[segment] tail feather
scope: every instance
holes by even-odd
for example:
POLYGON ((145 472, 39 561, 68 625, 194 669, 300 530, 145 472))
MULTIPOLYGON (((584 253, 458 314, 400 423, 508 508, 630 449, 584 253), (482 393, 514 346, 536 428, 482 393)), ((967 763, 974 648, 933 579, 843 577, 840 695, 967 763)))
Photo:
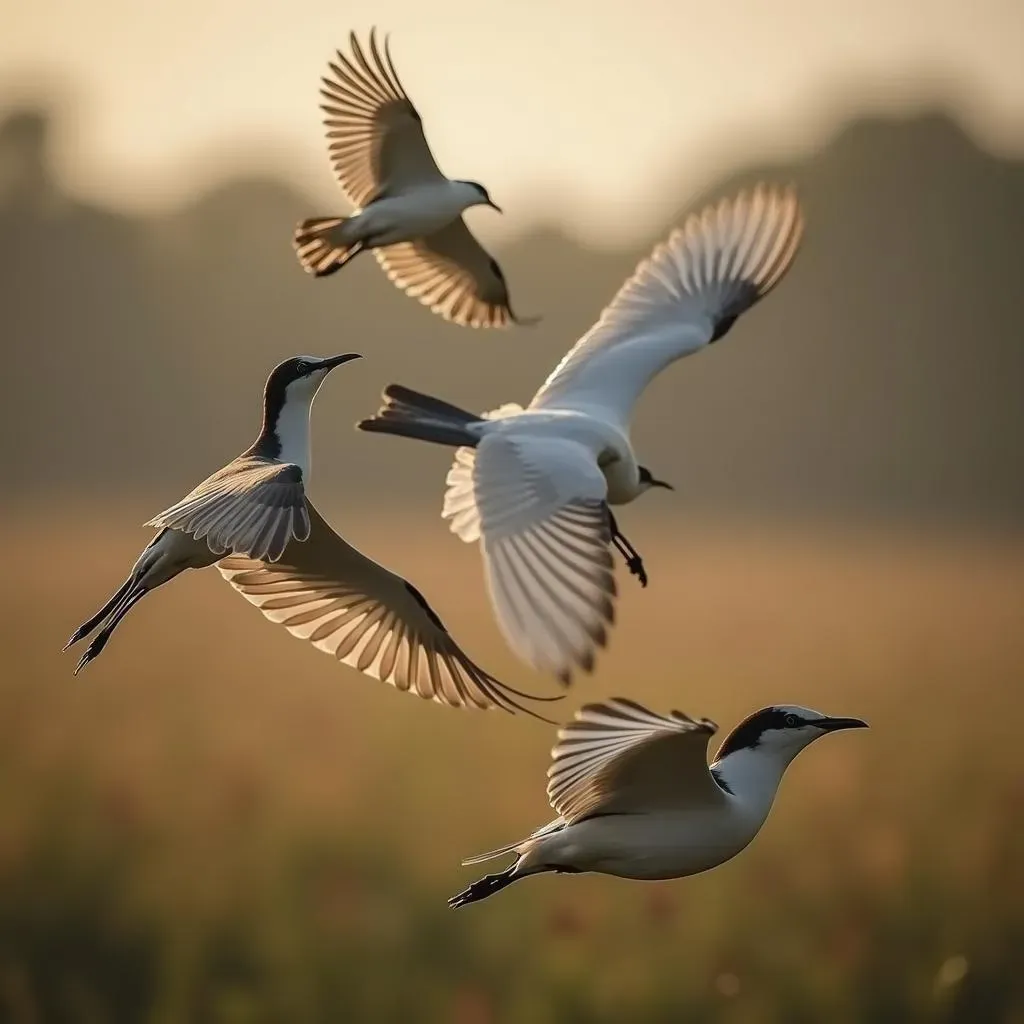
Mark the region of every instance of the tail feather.
POLYGON ((307 219, 298 225, 293 236, 293 247, 303 269, 319 278, 331 275, 339 270, 363 249, 361 241, 348 245, 340 241, 340 229, 348 218, 340 217, 307 219))
POLYGON ((479 441, 478 433, 468 428, 483 421, 482 417, 443 401, 393 383, 384 390, 384 403, 375 416, 358 422, 357 428, 364 431, 392 434, 455 447, 474 447, 479 441))
POLYGON ((515 873, 516 865, 512 865, 503 872, 487 875, 473 883, 468 887, 448 900, 448 906, 453 910, 484 899, 494 894, 509 885, 519 877, 515 873))

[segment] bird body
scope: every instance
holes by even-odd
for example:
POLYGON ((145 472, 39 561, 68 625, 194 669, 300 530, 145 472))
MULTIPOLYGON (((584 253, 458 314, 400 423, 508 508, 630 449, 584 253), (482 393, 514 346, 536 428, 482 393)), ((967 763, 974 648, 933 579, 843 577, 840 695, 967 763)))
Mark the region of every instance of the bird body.
POLYGON ((631 701, 617 698, 583 707, 559 732, 549 773, 548 799, 560 816, 523 841, 463 862, 467 865, 514 852, 515 863, 505 871, 485 877, 448 901, 455 908, 481 899, 530 874, 596 872, 637 880, 662 880, 693 875, 725 863, 749 845, 765 823, 787 766, 804 747, 829 732, 866 726, 860 719, 830 717, 799 706, 773 706, 752 714, 726 739, 710 767, 706 761, 706 746, 717 727, 706 719, 694 720, 677 711, 662 717, 631 701))
MULTIPOLYGON (((653 821, 647 816, 626 814, 588 819, 576 825, 562 829, 526 847, 516 868, 517 874, 528 874, 540 871, 593 872, 638 880, 662 880, 683 877, 710 869, 736 855, 754 838, 764 820, 736 801, 737 807, 712 806, 686 811, 667 811, 653 821)), ((723 804, 736 799, 726 796, 723 804)))
POLYGON ((803 222, 798 202, 791 190, 760 187, 694 214, 638 267, 597 321, 560 362, 526 408, 506 406, 483 417, 393 383, 384 391, 385 405, 358 427, 457 447, 441 514, 461 540, 481 543, 488 588, 499 626, 511 648, 528 664, 568 682, 575 667, 588 672, 613 620, 616 592, 609 546, 615 545, 643 586, 648 581, 641 557, 619 529, 610 507, 629 503, 654 486, 668 487, 639 462, 629 436, 633 409, 647 384, 670 364, 721 339, 741 315, 775 287, 790 266, 800 243, 803 222))
POLYGON ((393 196, 383 195, 352 215, 338 220, 338 226, 322 236, 344 250, 356 247, 371 249, 412 241, 431 235, 455 221, 465 210, 482 202, 477 187, 465 182, 442 179, 421 184, 393 196))

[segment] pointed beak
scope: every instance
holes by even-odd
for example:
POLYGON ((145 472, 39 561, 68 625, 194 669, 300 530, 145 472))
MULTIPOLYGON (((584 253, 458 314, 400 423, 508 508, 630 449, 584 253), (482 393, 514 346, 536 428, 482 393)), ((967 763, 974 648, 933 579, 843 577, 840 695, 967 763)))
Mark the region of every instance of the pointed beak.
POLYGON ((488 200, 486 205, 500 213, 503 214, 503 211, 500 206, 499 206, 491 200, 488 200))
POLYGON ((649 484, 653 487, 656 487, 666 489, 673 492, 675 490, 674 486, 664 481, 652 478, 649 484))
POLYGON ((828 717, 817 723, 817 727, 827 732, 858 728, 867 728, 868 724, 861 719, 853 718, 828 717))
POLYGON ((347 362, 362 358, 361 354, 355 353, 346 353, 322 359, 320 363, 320 368, 328 371, 347 362))

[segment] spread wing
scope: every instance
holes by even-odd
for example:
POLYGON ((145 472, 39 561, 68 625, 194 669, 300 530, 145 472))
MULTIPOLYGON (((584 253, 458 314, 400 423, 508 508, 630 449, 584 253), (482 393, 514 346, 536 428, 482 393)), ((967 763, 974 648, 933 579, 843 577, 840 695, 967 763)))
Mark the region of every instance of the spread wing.
POLYGON ((596 814, 629 813, 688 808, 725 799, 722 791, 710 773, 707 761, 707 744, 718 727, 708 719, 695 720, 676 710, 663 717, 625 698, 612 698, 606 702, 586 705, 576 713, 574 721, 560 728, 548 774, 548 798, 553 809, 570 824, 596 814))
POLYGON ((224 557, 217 566, 226 580, 269 619, 359 672, 420 696, 453 706, 528 711, 515 698, 538 699, 507 686, 479 668, 459 647, 429 604, 414 586, 344 542, 309 503, 310 537, 304 544, 292 544, 276 563, 235 556, 224 557))
POLYGON ((574 442, 559 438, 512 437, 492 434, 483 439, 476 450, 461 449, 455 499, 449 495, 443 514, 464 539, 480 539, 489 593, 500 629, 513 651, 534 668, 553 673, 567 684, 576 665, 590 671, 597 648, 606 644, 606 626, 613 621, 615 592, 605 478, 587 450, 574 442))
POLYGON ((803 217, 794 191, 760 186, 692 215, 643 261, 593 326, 567 354, 533 399, 532 408, 549 407, 601 409, 608 418, 626 429, 634 405, 647 384, 673 361, 699 350, 724 335, 739 316, 775 288, 792 263, 802 237, 803 217))
POLYGON ((180 501, 147 522, 148 526, 178 530, 207 542, 212 552, 219 555, 230 551, 273 562, 279 558, 291 540, 305 541, 309 535, 310 524, 300 466, 289 463, 282 463, 251 456, 242 456, 200 484, 180 501))
POLYGON ((505 278, 499 265, 475 238, 460 217, 442 229, 424 238, 375 249, 376 257, 391 280, 402 290, 445 318, 462 326, 481 327, 506 327, 512 322, 526 324, 535 320, 519 320, 512 310, 505 278))
POLYGON ((371 30, 368 57, 354 33, 350 34, 351 56, 337 51, 336 61, 329 64, 331 74, 322 78, 322 108, 333 169, 341 187, 350 201, 359 209, 387 191, 401 192, 407 188, 443 178, 426 142, 420 116, 407 96, 394 68, 386 37, 382 54, 377 42, 376 30, 371 30))

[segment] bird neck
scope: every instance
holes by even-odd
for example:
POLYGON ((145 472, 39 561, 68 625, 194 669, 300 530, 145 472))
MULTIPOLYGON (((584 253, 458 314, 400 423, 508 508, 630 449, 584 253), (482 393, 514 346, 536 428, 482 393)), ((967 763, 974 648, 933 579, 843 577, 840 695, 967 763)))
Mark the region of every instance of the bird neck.
POLYGON ((754 815, 763 819, 768 814, 789 761, 781 758, 774 752, 766 752, 757 748, 745 748, 729 754, 713 763, 711 767, 720 783, 734 798, 754 815))
POLYGON ((277 401, 266 400, 260 435, 248 453, 297 465, 301 469, 304 479, 308 480, 311 462, 310 421, 311 406, 315 392, 310 389, 298 388, 288 388, 277 401))

